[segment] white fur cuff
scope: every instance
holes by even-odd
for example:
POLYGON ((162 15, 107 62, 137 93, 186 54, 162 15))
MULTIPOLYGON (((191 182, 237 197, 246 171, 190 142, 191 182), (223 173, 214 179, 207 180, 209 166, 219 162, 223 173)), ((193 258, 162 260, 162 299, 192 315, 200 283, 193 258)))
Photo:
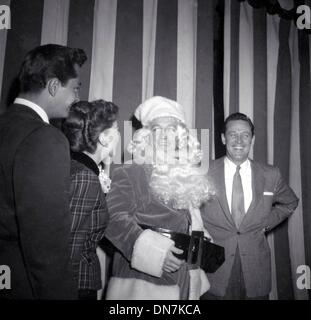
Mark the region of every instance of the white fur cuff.
POLYGON ((112 277, 109 282, 107 292, 106 299, 109 300, 179 300, 180 292, 178 285, 158 285, 144 280, 132 278, 124 278, 112 277))
POLYGON ((189 300, 199 300, 201 295, 202 295, 207 291, 210 289, 210 284, 208 279, 205 273, 202 269, 198 268, 200 269, 193 269, 189 270, 190 279, 189 296, 189 300))
POLYGON ((174 245, 174 241, 158 233, 148 229, 143 231, 136 241, 134 245, 132 257, 131 262, 131 266, 139 271, 143 272, 156 277, 160 277, 162 276, 164 260, 167 254, 169 248, 174 245))

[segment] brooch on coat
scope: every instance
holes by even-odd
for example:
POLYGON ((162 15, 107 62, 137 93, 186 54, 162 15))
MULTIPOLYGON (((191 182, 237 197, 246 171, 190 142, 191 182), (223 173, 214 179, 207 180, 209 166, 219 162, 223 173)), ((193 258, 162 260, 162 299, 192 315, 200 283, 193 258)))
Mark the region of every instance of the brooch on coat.
POLYGON ((100 164, 99 169, 99 176, 98 176, 102 189, 104 193, 108 193, 110 191, 111 185, 111 180, 107 174, 104 170, 100 164))

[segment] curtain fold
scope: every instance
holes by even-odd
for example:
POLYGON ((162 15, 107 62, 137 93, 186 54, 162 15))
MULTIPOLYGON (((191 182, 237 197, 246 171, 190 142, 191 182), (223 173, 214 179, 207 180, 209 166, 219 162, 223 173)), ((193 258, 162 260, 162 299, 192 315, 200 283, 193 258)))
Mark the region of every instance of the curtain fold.
MULTIPOLYGON (((239 71, 238 69, 239 77, 239 100, 238 111, 247 114, 253 121, 254 107, 254 61, 253 38, 254 37, 253 30, 253 8, 249 6, 247 2, 243 2, 240 6, 239 44, 239 71)), ((253 158, 253 147, 252 147, 249 154, 250 158, 253 158)))
POLYGON ((209 139, 205 146, 206 150, 205 154, 211 158, 214 158, 214 137, 213 133, 214 111, 213 87, 214 69, 214 31, 214 15, 215 1, 198 0, 197 32, 196 49, 196 67, 195 65, 196 73, 195 100, 195 128, 198 129, 198 135, 200 139, 200 129, 209 129, 209 139))
MULTIPOLYGON (((274 119, 274 157, 273 161, 274 165, 278 166, 285 181, 289 182, 290 143, 291 127, 291 123, 292 97, 291 93, 292 85, 292 70, 289 43, 289 35, 291 22, 287 20, 281 19, 279 26, 279 45, 276 87, 274 119)), ((277 270, 276 275, 278 294, 278 298, 284 300, 293 299, 293 288, 290 280, 292 276, 290 266, 289 244, 288 231, 288 221, 285 221, 274 230, 275 261, 277 270)))
POLYGON ((95 0, 88 0, 87 2, 84 0, 75 0, 70 2, 70 7, 68 29, 68 46, 75 48, 80 48, 84 50, 88 58, 84 64, 80 71, 80 77, 82 85, 80 89, 80 100, 88 100, 90 88, 91 64, 92 60, 93 40, 93 30, 94 12, 95 0))
POLYGON ((96 0, 94 8, 93 44, 91 62, 92 60, 91 69, 91 74, 89 96, 89 100, 93 100, 102 98, 112 102, 113 96, 113 81, 114 65, 115 45, 116 23, 117 1, 113 0, 96 0))
POLYGON ((158 0, 144 0, 143 30, 143 59, 142 92, 142 101, 143 101, 153 96, 154 86, 154 79, 155 57, 156 36, 157 18, 157 14, 158 0))
MULTIPOLYGON (((311 128, 310 124, 311 118, 311 97, 310 90, 311 86, 310 75, 310 57, 309 36, 303 32, 299 32, 298 36, 298 40, 300 71, 299 102, 299 123, 300 135, 301 167, 302 198, 303 214, 304 237, 306 265, 311 267, 311 214, 310 216, 311 208, 311 153, 310 144, 311 128)), ((311 298, 311 293, 309 289, 309 298, 311 298)))
POLYGON ((42 25, 41 42, 42 45, 51 43, 56 44, 63 45, 67 45, 68 27, 69 12, 70 0, 44 0, 43 21, 42 25))
MULTIPOLYGON (((5 56, 6 45, 7 37, 7 30, 1 30, 0 33, 0 73, 0 99, 1 97, 1 93, 3 77, 4 66, 5 56)), ((1 5, 5 5, 10 6, 10 4, 11 0, 3 0, 1 3, 1 5)))
POLYGON ((196 76, 196 51, 197 29, 197 0, 190 1, 186 0, 179 0, 178 5, 177 51, 177 101, 184 106, 186 122, 190 128, 194 128, 195 120, 195 98, 196 76))
POLYGON ((231 1, 235 1, 233 0, 226 0, 224 8, 225 8, 224 17, 224 77, 223 82, 224 98, 224 116, 225 118, 229 115, 230 111, 230 90, 231 58, 230 60, 231 54, 231 41, 230 43, 231 35, 231 16, 230 12, 231 5, 231 1))
MULTIPOLYGON (((298 35, 295 28, 292 24, 289 45, 290 45, 292 69, 292 102, 291 125, 290 158, 290 162, 289 181, 291 186, 300 200, 294 215, 290 217, 288 225, 289 243, 291 262, 291 272, 295 276, 298 266, 306 264, 305 257, 305 249, 304 242, 302 201, 301 178, 301 165, 300 160, 301 156, 300 147, 299 124, 299 88, 300 86, 299 71, 298 35), (297 250, 297 248, 301 248, 301 250, 297 250)), ((296 277, 292 277, 295 299, 302 300, 307 299, 308 294, 307 294, 306 290, 300 290, 296 285, 296 277)))
POLYGON ((239 100, 238 110, 243 113, 248 113, 246 114, 253 120, 253 99, 254 83, 253 79, 254 69, 254 62, 253 33, 253 8, 249 6, 247 2, 243 2, 240 6, 240 14, 239 37, 239 71, 238 69, 239 77, 239 100))
MULTIPOLYGON (((277 230, 268 236, 272 257, 272 284, 271 299, 307 299, 307 291, 296 288, 297 266, 305 264, 311 266, 311 150, 309 146, 311 133, 310 83, 311 65, 310 55, 311 36, 298 30, 292 21, 281 20, 279 16, 268 14, 265 7, 258 9, 251 6, 250 1, 228 0, 91 0, 33 0, 29 7, 29 0, 10 1, 2 0, 3 4, 10 4, 12 16, 11 30, 0 30, 0 76, 1 112, 7 108, 7 101, 13 101, 12 84, 25 53, 41 43, 58 43, 83 48, 88 54, 88 61, 82 71, 82 98, 92 100, 100 98, 115 102, 120 108, 119 123, 122 141, 116 159, 121 160, 121 155, 132 136, 132 127, 124 127, 124 121, 130 120, 134 110, 142 101, 154 95, 162 95, 178 101, 185 107, 188 124, 192 127, 209 130, 208 154, 210 158, 223 156, 224 150, 220 138, 221 127, 224 119, 232 112, 241 111, 254 119, 256 142, 251 155, 256 160, 279 166, 284 177, 300 198, 299 206, 281 232, 277 230)), ((293 1, 278 1, 283 7, 292 8, 293 1)), ((123 161, 130 160, 125 151, 123 161)), ((307 0, 306 4, 311 5, 311 0, 307 0)))
POLYGON ((177 80, 177 36, 178 14, 178 0, 158 0, 157 23, 155 57, 154 82, 154 95, 160 95, 176 101, 177 95, 177 90, 176 86, 177 80))
POLYGON ((268 141, 267 114, 267 41, 267 25, 266 12, 262 8, 257 10, 253 10, 253 32, 253 51, 254 55, 253 60, 253 79, 254 83, 253 102, 253 117, 256 124, 256 142, 254 146, 254 156, 258 161, 267 162, 268 158, 267 141, 268 141))

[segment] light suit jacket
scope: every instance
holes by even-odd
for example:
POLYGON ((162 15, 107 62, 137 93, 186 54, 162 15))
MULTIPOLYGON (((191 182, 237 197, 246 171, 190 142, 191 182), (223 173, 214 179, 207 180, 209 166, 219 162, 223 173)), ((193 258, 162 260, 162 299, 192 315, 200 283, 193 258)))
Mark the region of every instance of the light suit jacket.
POLYGON ((238 245, 240 254, 241 261, 247 296, 252 297, 263 296, 269 294, 271 287, 271 265, 270 250, 264 229, 270 230, 278 225, 292 214, 298 203, 298 199, 290 187, 286 184, 282 178, 278 168, 253 161, 251 161, 253 198, 249 208, 238 230, 230 212, 226 196, 224 169, 224 157, 213 162, 210 167, 208 174, 209 180, 215 189, 215 195, 202 207, 202 216, 206 228, 210 233, 216 243, 224 247, 226 261, 214 274, 207 274, 211 284, 210 293, 219 296, 224 296, 225 294, 234 260, 236 250, 238 245))

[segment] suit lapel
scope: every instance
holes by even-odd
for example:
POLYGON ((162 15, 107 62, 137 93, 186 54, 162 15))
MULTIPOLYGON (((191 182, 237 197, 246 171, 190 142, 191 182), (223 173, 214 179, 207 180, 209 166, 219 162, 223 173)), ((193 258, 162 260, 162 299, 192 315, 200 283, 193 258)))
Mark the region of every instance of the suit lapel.
MULTIPOLYGON (((217 197, 224 214, 229 222, 235 227, 235 224, 229 209, 228 203, 226 195, 225 181, 224 170, 224 157, 219 163, 217 167, 214 168, 212 175, 216 187, 217 197)), ((252 212, 256 207, 261 199, 263 194, 265 181, 264 176, 260 168, 256 162, 250 161, 251 165, 252 175, 252 190, 253 192, 252 197, 252 201, 248 210, 241 224, 242 225, 247 219, 251 218, 252 212)))
POLYGON ((217 194, 216 194, 223 211, 226 217, 231 224, 235 225, 231 214, 229 209, 228 202, 226 195, 225 179, 224 170, 224 158, 220 161, 218 166, 217 167, 213 172, 213 179, 215 183, 217 190, 216 189, 217 194))
POLYGON ((258 166, 255 162, 251 161, 252 179, 252 189, 253 193, 252 197, 252 201, 248 210, 246 214, 246 217, 250 214, 257 205, 260 200, 262 197, 264 189, 264 181, 265 183, 264 175, 260 172, 260 168, 258 166))

